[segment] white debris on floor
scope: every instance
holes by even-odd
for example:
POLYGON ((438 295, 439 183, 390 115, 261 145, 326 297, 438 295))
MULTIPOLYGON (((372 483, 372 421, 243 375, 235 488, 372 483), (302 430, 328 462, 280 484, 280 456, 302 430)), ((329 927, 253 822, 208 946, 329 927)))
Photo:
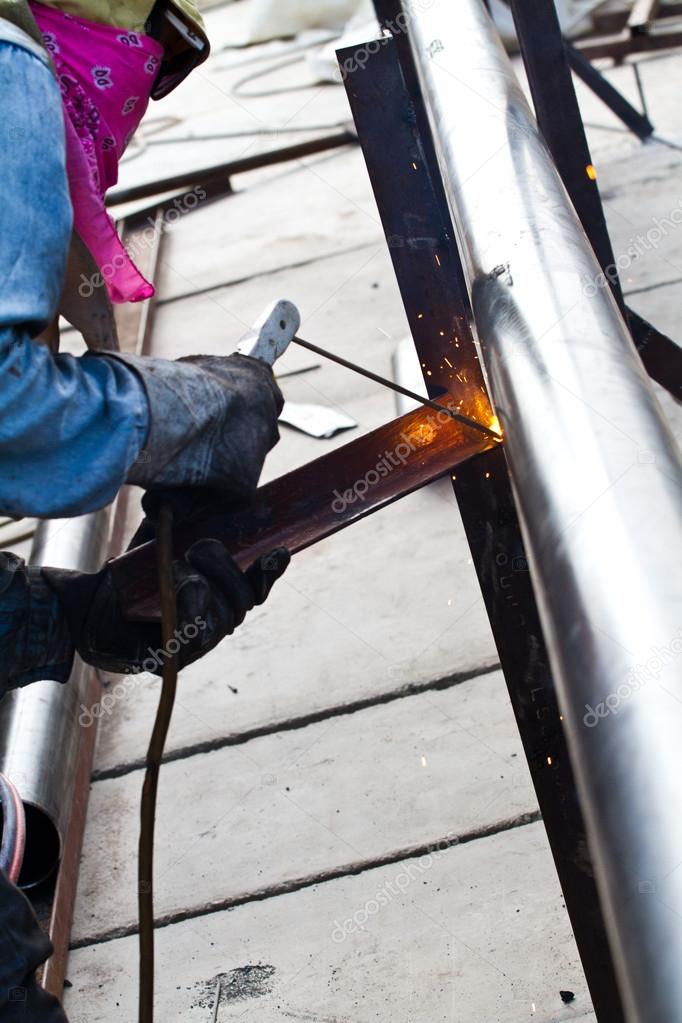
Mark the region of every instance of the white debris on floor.
MULTIPOLYGON (((592 1020, 594 1016, 529 777, 456 505, 447 485, 438 483, 297 556, 265 607, 253 613, 237 634, 183 674, 161 782, 156 861, 158 1020, 169 1023, 308 1021, 312 1023, 473 1023, 592 1020)), ((234 194, 181 211, 166 234, 151 352, 163 356, 230 352, 247 326, 270 299, 290 298, 302 309, 304 337, 390 378, 392 355, 408 329, 361 152, 351 146, 235 177, 234 194)), ((342 86, 317 83, 304 56, 285 42, 233 50, 258 2, 243 0, 206 14, 214 55, 176 94, 150 110, 122 171, 122 186, 235 159, 333 130, 350 117, 342 86), (272 70, 237 90, 235 84, 267 68, 272 70)), ((64 1001, 72 1023, 111 1023, 136 1019, 137 972, 135 864, 142 767, 160 687, 151 679, 114 703, 101 725, 64 1001)), ((679 205, 682 151, 653 143, 642 148, 584 88, 579 88, 617 255, 679 205)), ((394 397, 373 384, 297 350, 283 359, 281 385, 287 401, 325 405, 360 424, 357 429, 322 441, 285 427, 265 470, 271 479, 395 417, 394 397)), ((674 335, 680 333, 678 309, 682 276, 682 231, 673 226, 630 256, 622 278, 634 308, 674 335)), ((652 118, 664 135, 682 138, 682 117, 673 84, 681 66, 678 54, 640 61, 652 118)), ((632 69, 626 66, 607 72, 614 84, 634 100, 632 69)))

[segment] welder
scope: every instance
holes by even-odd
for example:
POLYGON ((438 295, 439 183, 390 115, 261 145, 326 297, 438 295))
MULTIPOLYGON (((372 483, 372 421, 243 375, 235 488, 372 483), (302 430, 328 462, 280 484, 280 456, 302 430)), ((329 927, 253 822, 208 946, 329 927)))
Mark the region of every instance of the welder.
MULTIPOLYGON (((25 2, 0 0, 0 513, 13 517, 69 517, 104 508, 126 482, 146 490, 144 536, 153 536, 160 500, 172 500, 177 514, 190 514, 195 504, 247 502, 254 491, 266 454, 278 440, 277 421, 283 402, 269 365, 246 356, 196 357, 175 361, 99 352, 79 357, 56 354, 35 340, 58 313, 72 231, 72 212, 65 163, 64 119, 59 88, 40 35, 25 2)), ((108 670, 133 672, 149 665, 149 650, 162 646, 159 626, 125 622, 106 567, 93 576, 25 564, 17 555, 0 552, 0 693, 47 678, 66 683, 76 651, 86 662, 108 670)), ((240 625, 249 609, 263 602, 288 563, 288 552, 279 549, 243 574, 216 540, 198 541, 174 567, 179 628, 202 619, 202 629, 188 630, 179 655, 180 667, 200 657, 240 625)), ((0 1022, 65 1023, 60 1004, 37 985, 34 972, 52 951, 24 897, 0 871, 0 1022)))

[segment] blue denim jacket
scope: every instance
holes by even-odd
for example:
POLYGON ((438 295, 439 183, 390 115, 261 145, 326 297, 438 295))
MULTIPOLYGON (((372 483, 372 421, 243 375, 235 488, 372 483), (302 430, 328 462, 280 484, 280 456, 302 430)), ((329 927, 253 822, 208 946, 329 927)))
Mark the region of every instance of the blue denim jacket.
MULTIPOLYGON (((0 37, 0 514, 49 518, 78 515, 103 507, 113 499, 145 441, 149 425, 149 407, 141 380, 125 363, 93 354, 78 359, 66 354, 56 356, 30 339, 53 317, 61 292, 72 221, 65 167, 62 103, 56 83, 46 64, 27 49, 0 37)), ((63 630, 56 599, 14 556, 0 553, 0 692, 39 678, 41 669, 52 678, 66 680, 72 655, 63 630)))

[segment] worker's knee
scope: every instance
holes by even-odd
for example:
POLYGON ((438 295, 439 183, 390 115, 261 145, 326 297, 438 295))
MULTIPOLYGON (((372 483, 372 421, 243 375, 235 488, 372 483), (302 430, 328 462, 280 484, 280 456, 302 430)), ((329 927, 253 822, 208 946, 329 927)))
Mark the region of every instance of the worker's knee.
POLYGON ((47 66, 30 52, 12 44, 0 42, 0 328, 22 324, 32 333, 39 331, 55 312, 61 292, 71 229, 72 217, 65 163, 64 122, 58 86, 47 66))

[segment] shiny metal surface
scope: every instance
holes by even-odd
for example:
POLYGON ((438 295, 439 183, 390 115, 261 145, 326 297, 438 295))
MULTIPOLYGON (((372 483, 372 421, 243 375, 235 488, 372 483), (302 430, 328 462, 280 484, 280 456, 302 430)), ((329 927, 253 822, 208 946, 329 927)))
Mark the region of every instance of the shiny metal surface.
MULTIPOLYGON (((66 686, 47 680, 9 694, 0 705, 0 771, 8 776, 16 786, 27 809, 26 853, 20 882, 25 888, 37 884, 51 874, 60 857, 71 808, 79 746, 83 737, 82 704, 89 706, 87 696, 88 680, 92 670, 77 659, 74 670, 66 686)), ((42 522, 38 525, 31 556, 32 563, 89 571, 95 570, 101 563, 108 535, 109 511, 104 511, 75 519, 42 522)))
POLYGON ((409 36, 436 141, 440 166, 459 236, 490 391, 505 434, 505 445, 584 810, 611 942, 629 1019, 654 1023, 682 1020, 682 623, 682 460, 608 287, 600 286, 599 269, 481 0, 433 0, 428 6, 410 5, 409 36))

